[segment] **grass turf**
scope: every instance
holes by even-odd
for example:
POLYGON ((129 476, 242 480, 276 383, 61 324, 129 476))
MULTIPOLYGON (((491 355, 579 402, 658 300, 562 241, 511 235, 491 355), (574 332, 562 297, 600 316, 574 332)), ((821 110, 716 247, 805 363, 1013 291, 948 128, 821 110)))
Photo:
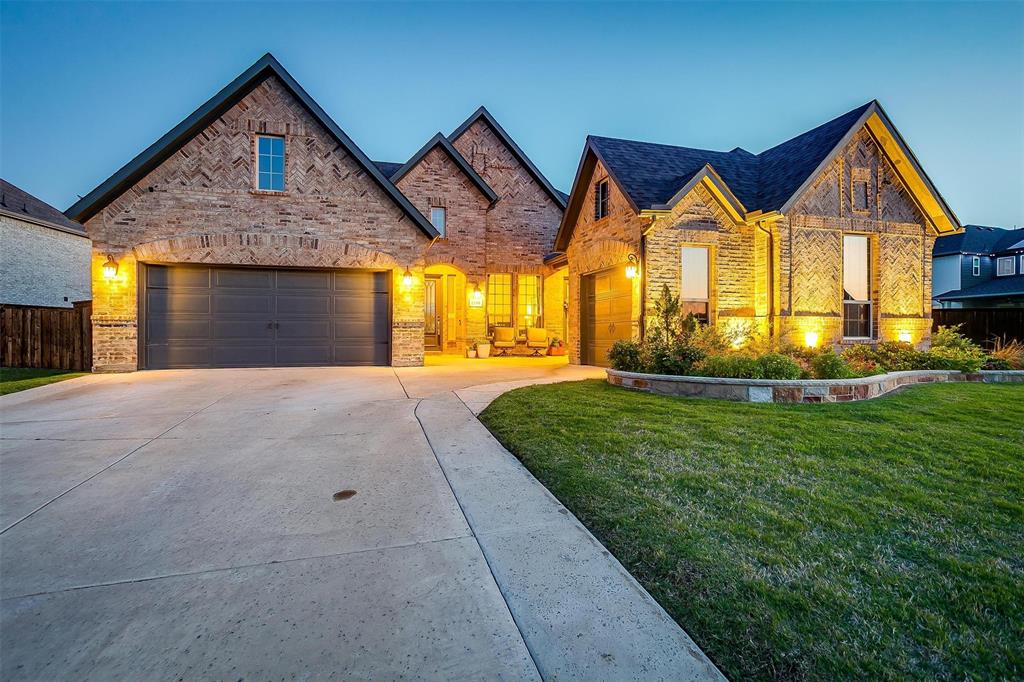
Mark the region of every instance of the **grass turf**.
POLYGON ((8 394, 73 378, 83 376, 84 373, 65 370, 20 368, 0 368, 0 395, 8 394))
POLYGON ((896 395, 854 404, 764 405, 656 396, 589 381, 522 388, 501 396, 480 416, 485 424, 600 539, 732 679, 1020 679, 1024 672, 1024 385, 946 384, 915 387, 896 395))

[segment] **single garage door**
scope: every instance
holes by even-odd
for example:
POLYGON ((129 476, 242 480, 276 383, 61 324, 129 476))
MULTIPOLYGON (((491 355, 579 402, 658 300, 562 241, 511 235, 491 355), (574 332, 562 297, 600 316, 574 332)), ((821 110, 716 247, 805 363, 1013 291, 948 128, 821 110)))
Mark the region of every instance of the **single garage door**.
POLYGON ((625 275, 625 267, 616 267, 581 277, 581 351, 583 363, 600 366, 608 366, 608 352, 615 340, 631 338, 632 333, 631 305, 632 299, 632 283, 625 275))
POLYGON ((387 365, 390 357, 389 337, 390 295, 388 273, 356 270, 306 270, 146 265, 143 271, 141 314, 143 326, 143 366, 150 369, 169 368, 346 365, 387 365))

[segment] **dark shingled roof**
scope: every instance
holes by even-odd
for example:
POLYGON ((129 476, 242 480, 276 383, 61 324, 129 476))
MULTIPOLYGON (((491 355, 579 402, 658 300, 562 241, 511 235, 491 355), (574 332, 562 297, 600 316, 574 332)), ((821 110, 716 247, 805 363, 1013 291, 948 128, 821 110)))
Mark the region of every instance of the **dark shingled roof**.
POLYGON ((998 277, 991 279, 972 287, 945 292, 935 297, 936 300, 950 301, 967 299, 988 298, 995 298, 1024 296, 1024 276, 998 277))
POLYGON ((390 178, 404 165, 403 163, 379 161, 373 161, 374 165, 379 169, 384 176, 390 178))
POLYGON ((73 232, 84 236, 84 229, 81 224, 68 218, 61 211, 8 182, 0 178, 0 208, 8 213, 22 216, 35 222, 42 222, 65 231, 73 232))
POLYGON ((809 131, 756 155, 741 148, 723 152, 594 136, 587 138, 638 210, 664 205, 696 174, 709 163, 748 211, 761 210, 767 212, 781 209, 848 133, 873 103, 870 102, 809 131))
POLYGON ((960 254, 987 255, 1024 246, 1015 246, 1024 239, 1024 228, 1010 230, 994 227, 972 225, 966 225, 963 232, 937 238, 933 248, 933 257, 960 254))

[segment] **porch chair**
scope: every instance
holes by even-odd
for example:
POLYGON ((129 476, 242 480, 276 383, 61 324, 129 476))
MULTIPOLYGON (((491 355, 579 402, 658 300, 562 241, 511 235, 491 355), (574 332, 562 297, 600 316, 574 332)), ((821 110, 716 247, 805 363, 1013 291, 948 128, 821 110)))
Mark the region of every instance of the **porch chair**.
POLYGON ((526 341, 527 349, 533 351, 533 356, 540 356, 548 346, 548 340, 546 328, 530 327, 527 330, 526 341))
POLYGON ((516 342, 515 333, 515 329, 511 327, 495 327, 493 331, 493 339, 492 343, 498 356, 507 356, 510 351, 514 349, 516 342))

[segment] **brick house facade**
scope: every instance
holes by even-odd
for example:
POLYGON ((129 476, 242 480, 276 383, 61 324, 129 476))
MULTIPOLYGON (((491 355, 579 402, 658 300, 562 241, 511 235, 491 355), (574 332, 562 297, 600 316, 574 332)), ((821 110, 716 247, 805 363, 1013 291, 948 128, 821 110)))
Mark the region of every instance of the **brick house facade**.
MULTIPOLYGON (((484 337, 490 329, 486 306, 472 307, 475 288, 487 286, 488 273, 531 273, 543 277, 555 274, 544 262, 563 214, 564 201, 485 109, 480 109, 449 137, 420 151, 394 184, 389 177, 401 165, 371 162, 269 54, 182 123, 67 212, 82 222, 93 243, 93 367, 100 371, 129 371, 145 365, 145 324, 140 331, 147 267, 192 265, 311 270, 340 269, 387 273, 389 309, 375 313, 387 326, 388 362, 399 367, 424 363, 426 282, 438 276, 445 294, 441 350, 461 353, 468 340, 484 337), (263 135, 283 140, 283 191, 258 190, 258 140, 263 135), (443 238, 427 218, 435 205, 447 210, 447 228, 443 238), (110 278, 102 266, 113 258, 117 272, 110 278)), ((241 325, 252 320, 217 320, 215 295, 202 317, 174 319, 180 325, 241 325)), ((255 293, 246 305, 259 300, 263 292, 255 293)), ((303 321, 311 330, 321 321, 303 321)), ((343 316, 329 319, 336 327, 343 316)))
POLYGON ((570 281, 568 342, 571 361, 605 362, 606 358, 594 356, 590 335, 603 333, 601 293, 586 299, 589 278, 637 263, 639 275, 620 286, 620 306, 629 300, 630 330, 619 329, 618 337, 641 338, 650 322, 652 305, 664 287, 684 297, 684 249, 707 254, 706 295, 693 302, 697 311, 707 310, 707 322, 800 344, 840 344, 852 342, 849 331, 857 328, 858 341, 907 340, 926 345, 931 329, 931 250, 936 236, 960 230, 958 223, 876 101, 757 156, 741 149, 722 153, 589 136, 555 248, 566 251, 570 281), (865 237, 871 305, 853 303, 848 291, 844 307, 844 237, 865 237), (846 321, 854 310, 860 317, 854 325, 846 321))

